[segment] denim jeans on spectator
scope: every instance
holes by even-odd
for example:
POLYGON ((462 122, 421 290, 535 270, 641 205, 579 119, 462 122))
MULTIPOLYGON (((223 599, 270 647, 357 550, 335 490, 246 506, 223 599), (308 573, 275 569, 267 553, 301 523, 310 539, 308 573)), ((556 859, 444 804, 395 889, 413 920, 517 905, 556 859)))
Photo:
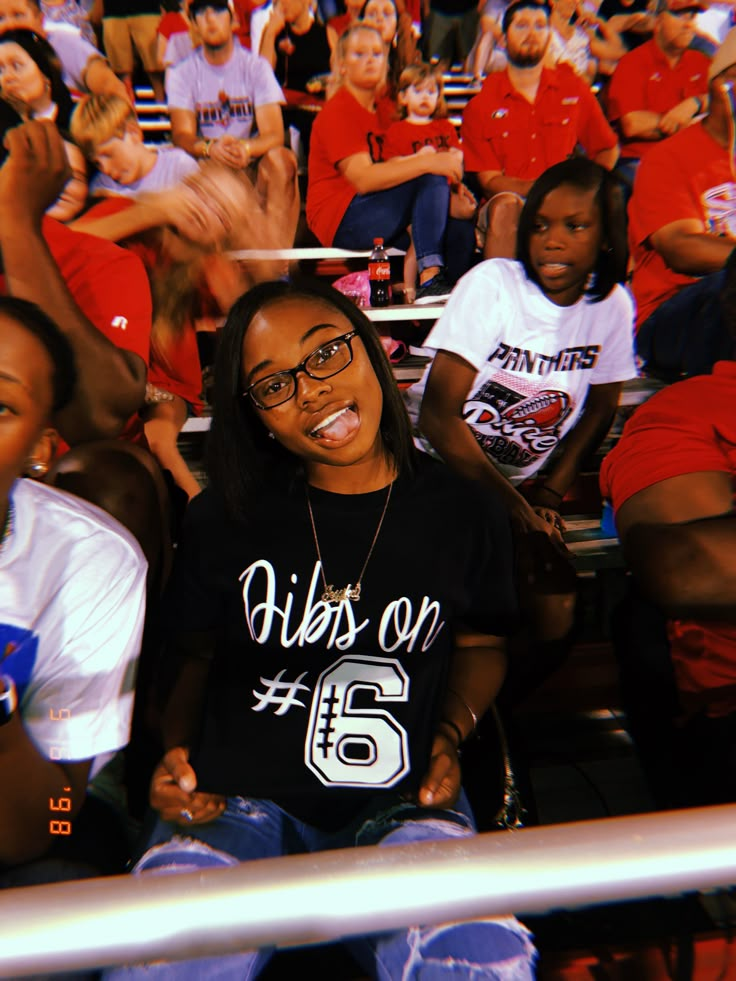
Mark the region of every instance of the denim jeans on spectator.
POLYGON ((688 48, 692 50, 697 51, 709 58, 713 57, 719 45, 709 37, 696 33, 688 48))
POLYGON ((722 270, 706 276, 683 288, 659 306, 640 326, 636 338, 636 353, 642 358, 646 372, 667 381, 674 381, 681 377, 710 373, 715 361, 733 358, 733 339, 721 311, 721 294, 725 281, 725 274, 722 270))
MULTIPOLYGON (((402 802, 345 830, 327 833, 298 821, 270 801, 231 797, 223 815, 212 823, 193 827, 185 838, 176 826, 158 821, 148 842, 149 848, 134 870, 136 874, 165 874, 232 865, 253 859, 374 844, 388 846, 474 835, 474 827, 464 795, 455 810, 429 810, 402 802)), ((350 951, 366 970, 381 981, 437 981, 445 977, 460 981, 532 981, 535 952, 528 931, 511 916, 429 927, 416 927, 346 940, 350 951)), ((106 981, 211 981, 239 981, 256 977, 273 953, 272 948, 176 963, 160 963, 112 969, 104 975, 106 981)))
POLYGON ((406 242, 405 232, 411 224, 419 271, 432 266, 444 266, 444 242, 449 210, 450 189, 447 179, 440 175, 426 174, 392 188, 353 197, 341 221, 333 241, 335 247, 353 249, 371 249, 375 237, 382 237, 387 245, 393 245, 403 237, 402 248, 406 242))

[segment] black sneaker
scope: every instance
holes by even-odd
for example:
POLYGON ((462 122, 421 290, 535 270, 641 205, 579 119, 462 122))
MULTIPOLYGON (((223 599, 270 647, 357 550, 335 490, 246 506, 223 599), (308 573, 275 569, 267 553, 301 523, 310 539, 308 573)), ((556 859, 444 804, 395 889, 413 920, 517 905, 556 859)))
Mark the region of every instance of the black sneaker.
POLYGON ((452 291, 452 287, 444 277, 443 273, 439 272, 432 278, 423 284, 418 286, 415 301, 415 305, 427 305, 435 303, 439 303, 448 299, 452 291))

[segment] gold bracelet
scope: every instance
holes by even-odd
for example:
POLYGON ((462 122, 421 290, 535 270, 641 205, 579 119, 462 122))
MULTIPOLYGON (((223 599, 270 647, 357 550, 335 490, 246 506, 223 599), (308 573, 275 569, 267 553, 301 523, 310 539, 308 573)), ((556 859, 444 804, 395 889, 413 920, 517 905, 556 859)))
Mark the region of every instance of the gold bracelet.
POLYGON ((557 498, 561 503, 566 495, 559 491, 544 483, 542 483, 537 485, 537 489, 548 493, 557 498))
POLYGON ((472 728, 471 733, 477 729, 478 721, 478 717, 471 707, 468 704, 460 693, 453 689, 447 688, 448 692, 454 695, 463 705, 471 717, 472 721, 472 728))
POLYGON ((251 146, 250 141, 246 139, 242 139, 241 141, 248 155, 248 162, 250 163, 252 156, 251 146))

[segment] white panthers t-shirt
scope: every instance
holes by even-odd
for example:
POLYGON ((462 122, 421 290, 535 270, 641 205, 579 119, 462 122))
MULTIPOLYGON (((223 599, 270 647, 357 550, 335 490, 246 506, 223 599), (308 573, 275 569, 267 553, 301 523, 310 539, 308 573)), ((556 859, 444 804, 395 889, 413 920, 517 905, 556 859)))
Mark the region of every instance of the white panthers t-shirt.
POLYGON ((0 673, 11 676, 16 683, 22 722, 40 753, 52 760, 79 761, 97 757, 91 777, 110 753, 128 744, 137 661, 140 651, 145 603, 146 562, 135 539, 122 525, 96 507, 73 496, 27 479, 16 480, 10 495, 14 512, 12 533, 0 551, 0 673))
MULTIPOLYGON (((617 285, 605 300, 593 304, 584 297, 572 306, 562 307, 550 302, 537 284, 528 280, 520 262, 494 258, 481 263, 463 277, 453 291, 442 314, 425 342, 425 347, 455 353, 473 366, 477 372, 463 409, 465 419, 490 460, 515 485, 534 475, 578 420, 590 385, 620 382, 636 376, 633 346, 633 303, 626 289, 617 285)), ((416 425, 430 367, 406 395, 410 413, 416 425)), ((420 433, 417 441, 424 451, 435 452, 420 433)))
POLYGON ((90 196, 101 193, 130 197, 135 197, 141 193, 163 191, 177 186, 186 176, 199 171, 199 165, 185 150, 171 146, 157 147, 157 160, 151 171, 140 179, 128 184, 121 184, 100 171, 90 184, 90 196))
POLYGON ((196 114, 199 135, 206 139, 216 139, 228 133, 238 138, 248 138, 255 133, 255 109, 261 105, 282 104, 285 100, 282 90, 267 60, 245 49, 236 42, 230 59, 223 65, 211 65, 206 59, 201 49, 197 49, 186 59, 168 69, 166 79, 167 102, 170 108, 188 110, 196 114))

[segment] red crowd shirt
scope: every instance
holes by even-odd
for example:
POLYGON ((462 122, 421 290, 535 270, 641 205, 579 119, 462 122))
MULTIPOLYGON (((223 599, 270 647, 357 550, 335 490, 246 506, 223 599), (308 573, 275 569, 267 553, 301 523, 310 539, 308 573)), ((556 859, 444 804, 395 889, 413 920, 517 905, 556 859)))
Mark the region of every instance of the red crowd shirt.
POLYGON ((348 206, 357 193, 355 187, 338 170, 339 162, 358 153, 369 153, 374 161, 382 160, 383 132, 376 114, 364 108, 347 89, 341 88, 325 105, 317 116, 312 129, 308 167, 308 182, 306 212, 308 224, 323 246, 330 246, 348 206))
POLYGON ((407 156, 415 154, 425 146, 430 146, 439 151, 447 150, 454 147, 460 149, 460 141, 455 128, 451 122, 445 118, 431 120, 425 124, 409 122, 408 120, 403 120, 393 123, 386 133, 383 147, 384 159, 388 159, 396 156, 407 156))
MULTIPOLYGON (((649 110, 660 114, 665 113, 687 98, 704 96, 708 89, 707 75, 711 59, 700 52, 689 49, 684 52, 676 67, 671 67, 662 51, 653 39, 626 54, 620 61, 612 77, 607 98, 609 120, 614 123, 630 112, 641 110, 649 110)), ((627 142, 622 135, 622 157, 642 158, 658 141, 631 140, 627 142)))
POLYGON ((696 281, 694 277, 675 272, 650 244, 649 237, 663 227, 678 220, 697 219, 703 223, 704 231, 717 235, 725 235, 736 239, 736 188, 731 171, 728 152, 712 139, 701 123, 697 123, 652 147, 638 168, 628 211, 629 250, 634 264, 632 287, 637 307, 637 329, 656 308, 684 287, 696 281))
POLYGON ((351 26, 351 18, 349 13, 345 12, 345 13, 337 15, 329 19, 327 23, 327 26, 335 31, 338 38, 351 26))
MULTIPOLYGON (((723 472, 736 479, 736 362, 719 362, 714 367, 712 375, 698 376, 663 389, 637 410, 625 427, 621 439, 603 461, 600 478, 601 490, 617 512, 632 495, 659 482, 681 475, 702 472, 723 472)), ((683 694, 683 705, 689 713, 705 706, 709 715, 720 716, 736 710, 736 626, 724 623, 683 620, 673 620, 667 625, 678 686, 683 694)))
POLYGON ((140 260, 114 243, 72 229, 46 216, 43 220, 42 230, 45 241, 74 300, 85 316, 117 347, 135 353, 148 365, 152 309, 150 290, 146 274, 140 260))
MULTIPOLYGON (((151 338, 150 362, 147 377, 149 383, 181 398, 190 405, 196 415, 202 414, 202 373, 195 328, 192 320, 187 319, 170 343, 165 346, 155 343, 155 336, 151 338)), ((125 250, 135 254, 148 270, 169 265, 169 261, 163 254, 157 239, 144 235, 124 243, 125 250)), ((86 215, 97 218, 116 213, 133 206, 134 202, 131 198, 111 197, 99 202, 86 215)), ((203 288, 201 295, 204 302, 210 293, 203 288)))
POLYGON ((565 64, 552 69, 543 69, 535 101, 532 105, 512 85, 506 70, 489 74, 480 93, 471 99, 464 110, 461 134, 467 172, 501 171, 505 176, 534 181, 550 166, 572 155, 576 145, 580 142, 589 158, 617 145, 617 140, 590 88, 565 64))
POLYGON ((168 40, 174 33, 189 33, 189 26, 187 21, 180 13, 176 12, 167 11, 162 17, 156 32, 168 40))
MULTIPOLYGON (((113 243, 73 230, 53 219, 44 217, 42 227, 44 239, 73 299, 86 318, 116 347, 136 354, 148 365, 152 313, 150 289, 147 276, 139 259, 113 243)), ((142 424, 137 414, 130 419, 120 437, 133 442, 144 442, 142 424)), ((6 293, 5 276, 0 276, 0 292, 6 293)))
POLYGON ((390 91, 386 90, 376 101, 376 114, 380 131, 385 132, 392 125, 400 119, 397 101, 390 91))
POLYGON ((251 49, 251 35, 250 24, 252 12, 261 5, 253 0, 233 0, 237 21, 237 26, 235 32, 242 46, 248 49, 251 49))

